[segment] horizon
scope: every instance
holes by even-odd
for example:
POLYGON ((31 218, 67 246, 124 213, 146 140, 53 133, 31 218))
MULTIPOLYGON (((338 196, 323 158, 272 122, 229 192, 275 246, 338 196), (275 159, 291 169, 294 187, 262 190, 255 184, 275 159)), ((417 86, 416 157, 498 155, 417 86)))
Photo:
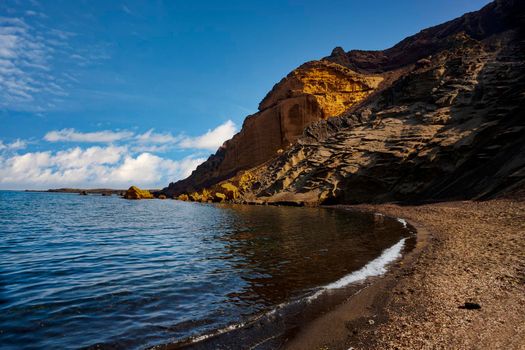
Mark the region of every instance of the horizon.
POLYGON ((46 190, 50 188, 127 188, 132 185, 149 188, 161 188, 186 176, 239 130, 245 117, 256 112, 258 104, 270 89, 292 70, 305 62, 327 56, 336 45, 346 49, 379 50, 388 48, 410 35, 481 8, 491 1, 433 1, 428 2, 406 1, 394 4, 384 1, 364 4, 337 2, 338 6, 319 7, 312 1, 301 4, 294 1, 253 4, 233 1, 221 5, 204 1, 196 4, 126 1, 107 4, 103 2, 63 2, 43 3, 35 1, 20 5, 15 1, 6 1, 0 8, 0 116, 3 127, 0 131, 0 190, 46 190), (370 26, 375 21, 383 25, 370 26))

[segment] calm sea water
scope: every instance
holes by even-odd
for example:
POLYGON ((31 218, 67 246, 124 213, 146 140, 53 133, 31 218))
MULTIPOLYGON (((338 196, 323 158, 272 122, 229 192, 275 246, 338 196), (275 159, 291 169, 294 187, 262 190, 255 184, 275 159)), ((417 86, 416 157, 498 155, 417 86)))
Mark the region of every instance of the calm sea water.
POLYGON ((394 220, 380 219, 376 216, 332 209, 253 206, 234 206, 188 203, 170 200, 127 201, 117 197, 81 196, 73 194, 33 193, 0 191, 0 349, 65 349, 97 346, 103 348, 142 349, 153 345, 179 341, 224 327, 272 310, 276 305, 314 293, 322 286, 329 284, 361 268, 409 233, 401 223, 394 220))

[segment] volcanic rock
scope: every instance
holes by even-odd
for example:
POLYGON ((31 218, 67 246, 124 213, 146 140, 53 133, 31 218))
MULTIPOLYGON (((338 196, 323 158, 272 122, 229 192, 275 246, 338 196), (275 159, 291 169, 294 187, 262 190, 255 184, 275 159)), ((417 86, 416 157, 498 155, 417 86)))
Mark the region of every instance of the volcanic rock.
POLYGON ((131 186, 126 192, 124 195, 125 200, 126 199, 152 199, 154 198, 152 194, 148 191, 146 190, 142 190, 139 188, 135 186, 131 186))
POLYGON ((497 0, 478 11, 421 32, 384 51, 348 51, 338 47, 324 60, 309 62, 296 69, 274 87, 261 103, 259 112, 245 120, 242 130, 225 144, 187 179, 172 184, 162 192, 172 195, 202 191, 222 182, 240 184, 242 175, 249 172, 250 180, 239 189, 239 196, 233 201, 308 204, 317 204, 490 198, 522 191, 525 187, 525 2, 516 0, 497 0))

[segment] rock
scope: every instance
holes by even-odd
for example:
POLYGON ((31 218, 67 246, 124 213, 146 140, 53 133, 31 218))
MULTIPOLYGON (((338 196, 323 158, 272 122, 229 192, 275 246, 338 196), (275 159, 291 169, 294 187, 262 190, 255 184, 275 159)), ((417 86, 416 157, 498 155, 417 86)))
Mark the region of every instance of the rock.
POLYGON ((396 201, 407 202, 454 199, 485 199, 525 191, 525 135, 522 130, 525 100, 525 44, 522 21, 525 10, 525 2, 516 0, 493 1, 480 11, 469 13, 452 21, 422 31, 383 51, 345 51, 338 47, 322 60, 309 62, 296 69, 278 83, 259 104, 259 112, 246 118, 241 131, 194 171, 189 178, 170 185, 161 192, 171 195, 191 193, 192 200, 207 201, 214 197, 203 196, 204 189, 211 188, 226 195, 228 200, 238 202, 305 205, 396 201), (246 180, 241 181, 243 171, 249 175, 246 180), (225 190, 221 184, 228 184, 234 187, 225 190))
POLYGON ((215 198, 214 198, 216 202, 224 202, 227 198, 228 197, 224 194, 219 192, 217 192, 214 194, 215 198))
POLYGON ((152 199, 154 198, 152 194, 148 191, 146 190, 142 190, 135 186, 131 186, 126 192, 124 195, 125 200, 126 199, 152 199))
POLYGON ((188 201, 190 199, 188 195, 186 194, 182 194, 177 197, 175 198, 182 201, 188 201))
POLYGON ((363 50, 353 50, 345 53, 340 49, 335 49, 330 56, 323 59, 340 64, 353 70, 366 73, 372 72, 377 73, 397 70, 415 63, 422 58, 427 58, 446 49, 449 49, 461 44, 461 40, 466 37, 478 40, 486 39, 494 35, 523 26, 524 4, 522 0, 497 0, 490 3, 479 11, 468 13, 458 18, 424 30, 403 40, 394 46, 386 50, 375 51, 363 50))
POLYGON ((78 194, 81 195, 87 196, 88 195, 87 191, 82 191, 78 194))
POLYGON ((208 189, 203 189, 200 195, 200 201, 203 202, 208 202, 212 201, 214 196, 213 195, 208 189))
POLYGON ((466 302, 462 305, 458 307, 461 309, 473 310, 477 310, 481 309, 481 305, 477 304, 479 303, 470 302, 466 302))
POLYGON ((223 183, 219 186, 224 190, 224 192, 226 199, 231 200, 235 200, 239 198, 240 196, 239 189, 234 185, 230 183, 226 182, 227 183, 223 183))
POLYGON ((192 201, 201 201, 201 197, 200 193, 196 192, 194 192, 189 195, 189 199, 192 201))
POLYGON ((260 103, 259 112, 246 118, 241 131, 219 148, 217 152, 195 170, 187 179, 174 183, 161 191, 166 194, 172 196, 208 188, 242 171, 261 164, 283 152, 301 136, 305 127, 317 121, 341 114, 350 107, 361 101, 375 90, 383 79, 379 76, 358 74, 345 67, 325 61, 312 61, 297 68, 277 84, 260 103))
POLYGON ((160 194, 159 196, 158 194, 158 199, 165 200, 163 199, 167 199, 166 195, 162 194, 160 194))
POLYGON ((239 189, 244 192, 248 191, 249 190, 254 186, 254 182, 256 178, 253 174, 247 171, 240 176, 238 183, 239 189))

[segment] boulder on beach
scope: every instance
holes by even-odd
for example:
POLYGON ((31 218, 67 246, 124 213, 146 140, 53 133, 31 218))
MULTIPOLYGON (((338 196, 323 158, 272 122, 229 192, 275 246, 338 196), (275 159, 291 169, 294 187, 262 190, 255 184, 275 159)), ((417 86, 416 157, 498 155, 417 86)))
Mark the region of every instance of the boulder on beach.
POLYGON ((183 194, 179 195, 176 199, 183 201, 188 201, 190 199, 188 195, 186 194, 183 194))
POLYGON ((125 200, 126 199, 150 199, 154 198, 152 194, 147 190, 142 190, 139 188, 135 186, 131 186, 126 192, 124 195, 125 200))

